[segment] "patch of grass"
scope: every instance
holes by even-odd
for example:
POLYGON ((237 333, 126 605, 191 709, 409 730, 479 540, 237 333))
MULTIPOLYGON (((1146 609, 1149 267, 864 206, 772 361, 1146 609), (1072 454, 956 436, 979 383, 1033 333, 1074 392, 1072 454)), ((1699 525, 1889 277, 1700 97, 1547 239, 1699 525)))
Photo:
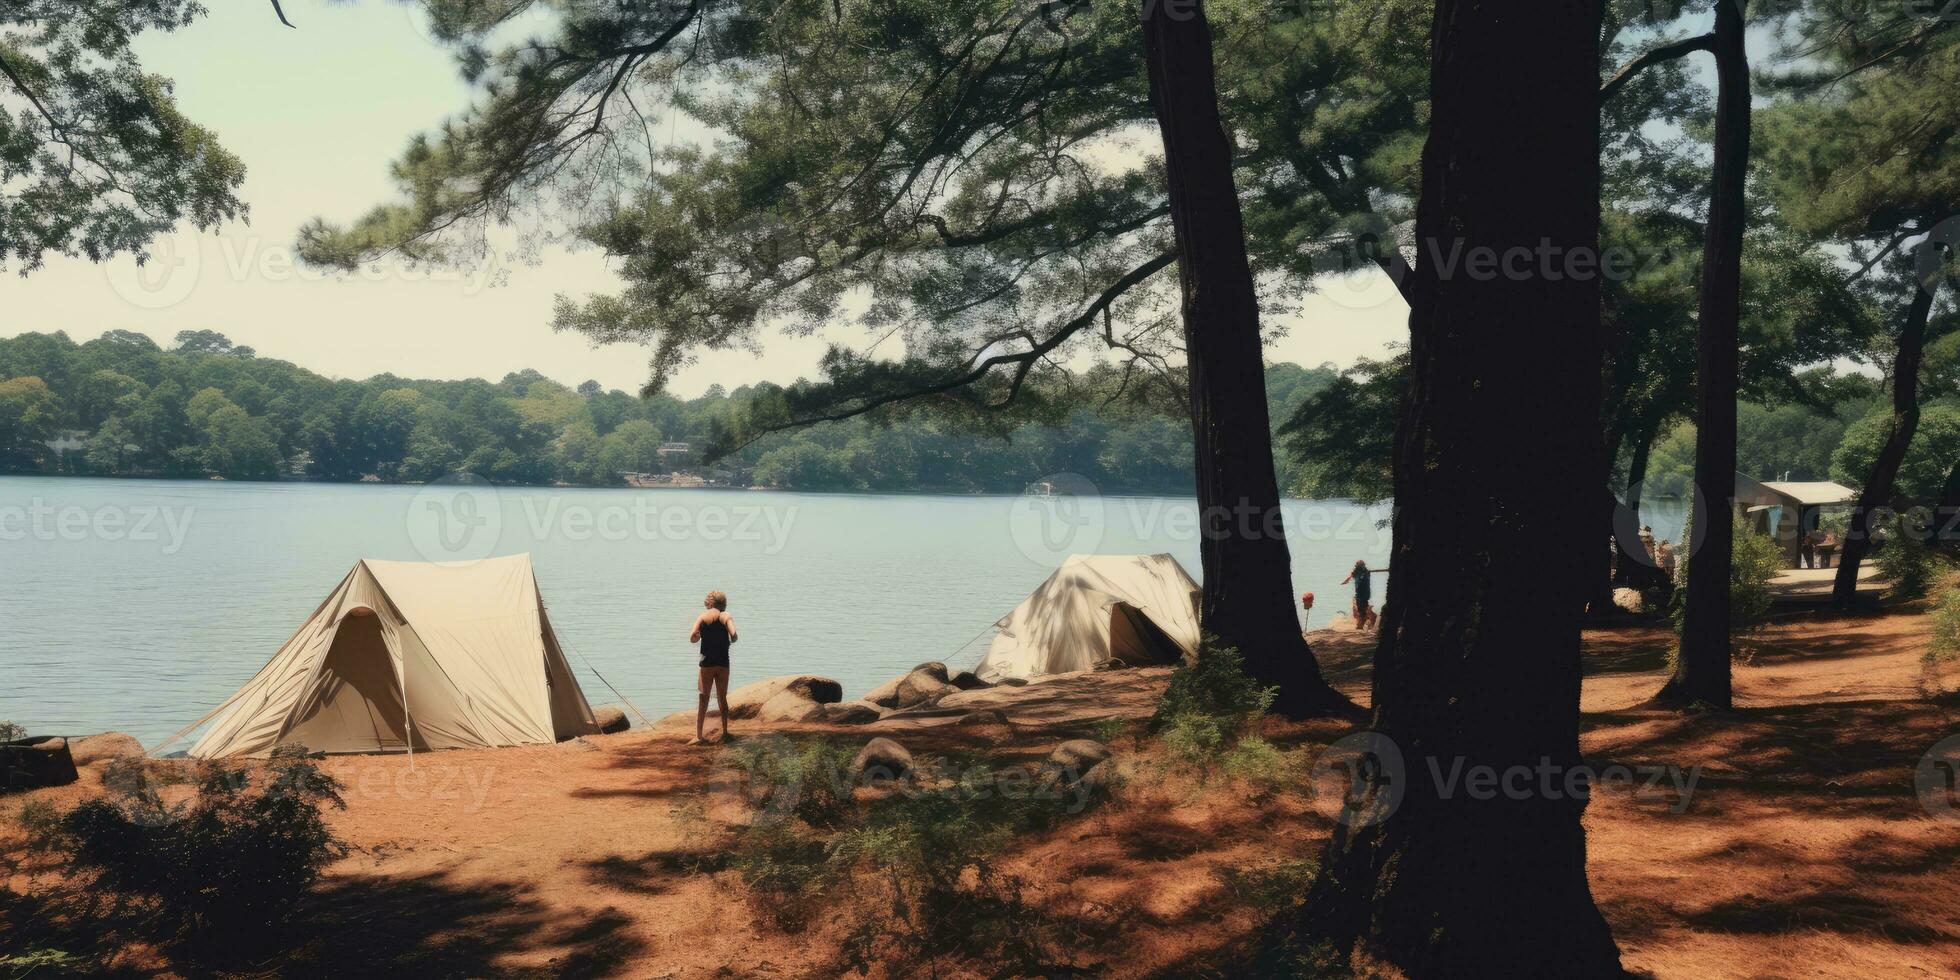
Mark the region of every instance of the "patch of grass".
POLYGON ((1353 976, 1345 957, 1330 944, 1309 939, 1296 931, 1308 892, 1319 871, 1318 862, 1309 857, 1241 871, 1226 872, 1227 891, 1234 899, 1256 912, 1262 923, 1255 932, 1259 939, 1248 975, 1309 980, 1353 976))
POLYGON ((1225 876, 1227 889, 1239 902, 1270 915, 1296 908, 1302 901, 1319 870, 1318 861, 1312 858, 1302 858, 1249 869, 1226 869, 1225 876))
POLYGON ((1106 744, 1112 743, 1122 735, 1125 727, 1123 719, 1115 717, 1111 717, 1096 722, 1092 728, 1092 737, 1106 744))
POLYGON ((1244 781, 1267 793, 1273 792, 1286 786, 1299 785, 1303 768, 1300 751, 1286 752, 1259 736, 1247 735, 1242 737, 1220 757, 1221 768, 1228 777, 1244 781))

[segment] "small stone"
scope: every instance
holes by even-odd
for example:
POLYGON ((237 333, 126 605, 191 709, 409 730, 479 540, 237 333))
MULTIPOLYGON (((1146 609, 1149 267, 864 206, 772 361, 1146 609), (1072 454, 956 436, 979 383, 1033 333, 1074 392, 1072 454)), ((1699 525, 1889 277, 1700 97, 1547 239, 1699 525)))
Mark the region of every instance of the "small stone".
POLYGON ((1053 750, 1048 758, 1049 764, 1065 769, 1071 769, 1078 773, 1085 773, 1091 768, 1109 759, 1112 753, 1108 746, 1098 741, 1090 739, 1074 739, 1062 743, 1053 750))
POLYGON ((913 762, 911 754, 903 745, 889 738, 877 737, 870 740, 855 757, 852 764, 852 772, 868 782, 895 780, 912 770, 913 762))
POLYGON ((594 709, 594 718, 600 734, 614 734, 627 731, 631 726, 624 710, 615 704, 594 709))

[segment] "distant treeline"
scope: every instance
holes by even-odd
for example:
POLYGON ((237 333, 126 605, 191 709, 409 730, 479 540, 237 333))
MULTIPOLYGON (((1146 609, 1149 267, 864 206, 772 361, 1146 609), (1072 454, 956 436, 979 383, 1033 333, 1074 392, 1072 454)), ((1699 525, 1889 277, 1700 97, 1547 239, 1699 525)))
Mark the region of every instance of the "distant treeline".
MULTIPOLYGON (((572 388, 526 369, 495 382, 418 380, 382 375, 358 381, 329 379, 287 362, 264 358, 212 331, 186 331, 166 350, 142 333, 116 329, 79 345, 63 333, 28 333, 0 341, 0 471, 83 475, 425 481, 463 470, 499 483, 617 485, 626 473, 704 472, 698 449, 717 440, 754 389, 710 390, 700 398, 639 397, 589 381, 572 388)), ((967 431, 922 415, 880 420, 856 419, 769 436, 713 465, 732 482, 810 490, 1014 492, 1055 473, 1078 473, 1113 493, 1189 493, 1193 458, 1188 422, 1156 406, 1087 398, 1059 424, 1020 426, 1000 435, 967 431)), ((1336 376, 1332 368, 1278 364, 1266 371, 1272 417, 1278 421, 1336 376)), ((1291 461, 1281 460, 1283 487, 1295 484, 1291 461)))

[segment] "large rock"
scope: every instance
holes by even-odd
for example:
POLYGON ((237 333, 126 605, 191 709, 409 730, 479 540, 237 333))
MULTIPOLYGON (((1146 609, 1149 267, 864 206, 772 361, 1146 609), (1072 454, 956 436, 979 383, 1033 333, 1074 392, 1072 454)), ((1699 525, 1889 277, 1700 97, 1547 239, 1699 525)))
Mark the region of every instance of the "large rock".
POLYGON ((631 726, 623 708, 615 705, 608 705, 593 710, 594 718, 601 734, 614 734, 627 731, 631 726))
POLYGON ((854 776, 868 782, 897 779, 912 770, 913 760, 909 750, 891 738, 877 737, 869 741, 854 758, 851 769, 854 776))
MULTIPOLYGON (((795 700, 809 703, 805 708, 792 710, 790 700, 777 705, 777 711, 787 714, 795 714, 817 705, 835 703, 842 700, 842 688, 840 683, 832 679, 811 675, 791 675, 772 678, 747 684, 728 693, 729 713, 732 719, 751 719, 761 717, 764 706, 784 693, 795 693, 795 700)), ((789 718, 767 718, 763 720, 800 720, 789 718)))
POLYGON ((0 744, 0 786, 8 790, 18 790, 65 785, 77 781, 78 774, 66 739, 58 736, 40 736, 0 744))
POLYGON ((879 720, 881 713, 875 705, 861 701, 857 702, 821 705, 815 716, 809 720, 830 724, 843 725, 865 724, 879 720))
POLYGON ((119 732, 109 732, 87 736, 72 740, 68 746, 75 766, 82 767, 120 757, 142 757, 146 755, 145 749, 135 737, 119 732))
POLYGON ((901 683, 909 677, 908 673, 871 689, 863 695, 862 700, 883 708, 896 708, 898 703, 898 689, 901 683))
MULTIPOLYGON (((766 722, 801 722, 814 720, 829 704, 808 698, 803 691, 791 688, 784 690, 764 702, 752 715, 755 719, 766 722)), ((731 714, 738 718, 745 717, 731 700, 731 714)))
POLYGON ((924 673, 943 683, 950 683, 948 667, 942 662, 932 661, 918 664, 908 673, 915 674, 924 673))
POLYGON ((903 709, 929 704, 949 694, 957 693, 960 689, 922 667, 913 671, 899 682, 897 688, 896 707, 903 709))
POLYGON ((1049 764, 1078 773, 1085 773, 1091 768, 1109 759, 1112 753, 1108 746, 1098 741, 1090 739, 1074 739, 1062 743, 1053 750, 1048 758, 1049 764))

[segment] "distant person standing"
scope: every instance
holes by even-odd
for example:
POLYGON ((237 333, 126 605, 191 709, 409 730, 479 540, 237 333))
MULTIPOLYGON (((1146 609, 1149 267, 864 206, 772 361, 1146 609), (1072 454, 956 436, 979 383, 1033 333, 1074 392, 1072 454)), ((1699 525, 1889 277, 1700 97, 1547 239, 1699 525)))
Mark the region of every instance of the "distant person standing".
POLYGON ((1673 583, 1675 578, 1676 560, 1672 547, 1667 540, 1663 539, 1656 542, 1655 551, 1656 562, 1660 571, 1668 583, 1673 583))
POLYGON ((698 685, 697 734, 689 745, 702 744, 705 740, 705 715, 711 692, 718 698, 721 728, 718 741, 726 741, 729 737, 729 709, 727 691, 730 673, 730 645, 738 639, 736 627, 726 610, 728 601, 725 592, 717 590, 708 593, 704 599, 704 610, 693 624, 689 640, 700 645, 698 685))
MULTIPOLYGON (((1366 629, 1374 625, 1376 618, 1371 604, 1372 596, 1371 571, 1363 560, 1357 560, 1349 576, 1342 581, 1343 586, 1351 582, 1354 587, 1354 594, 1352 615, 1356 630, 1366 629)), ((1378 571, 1385 573, 1389 570, 1385 568, 1378 571)))
POLYGON ((1808 569, 1818 567, 1817 563, 1816 547, 1820 540, 1821 536, 1819 532, 1814 530, 1805 532, 1800 540, 1800 567, 1808 569))
POLYGON ((1310 618, 1315 598, 1314 593, 1307 592, 1302 594, 1301 601, 1302 610, 1301 621, 1303 636, 1310 628, 1310 618))

